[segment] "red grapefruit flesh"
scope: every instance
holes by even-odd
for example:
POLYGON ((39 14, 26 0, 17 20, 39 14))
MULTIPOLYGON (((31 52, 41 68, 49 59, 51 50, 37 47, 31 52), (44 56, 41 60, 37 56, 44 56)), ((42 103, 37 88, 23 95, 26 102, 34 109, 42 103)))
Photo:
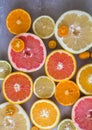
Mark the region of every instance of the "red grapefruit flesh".
POLYGON ((73 121, 77 127, 78 129, 79 130, 92 130, 92 96, 87 96, 83 97, 77 101, 73 107, 72 112, 72 117, 73 121))
POLYGON ((37 36, 33 34, 29 33, 23 33, 21 34, 20 34, 16 36, 11 40, 13 40, 17 38, 18 38, 24 41, 25 45, 25 48, 20 52, 16 52, 12 49, 11 45, 12 41, 10 42, 8 50, 8 56, 11 63, 13 67, 17 70, 25 72, 33 72, 39 70, 43 65, 45 61, 46 55, 46 49, 44 44, 42 40, 37 36))
POLYGON ((47 57, 45 64, 45 70, 47 75, 55 81, 58 82, 62 80, 64 80, 72 78, 75 73, 76 69, 76 61, 73 55, 65 51, 60 49, 61 50, 56 50, 50 53, 47 57))
POLYGON ((31 98, 33 91, 33 84, 32 80, 28 75, 21 72, 14 72, 10 74, 5 78, 5 79, 3 83, 3 93, 6 99, 10 102, 16 104, 20 104, 25 102, 29 99, 31 98))

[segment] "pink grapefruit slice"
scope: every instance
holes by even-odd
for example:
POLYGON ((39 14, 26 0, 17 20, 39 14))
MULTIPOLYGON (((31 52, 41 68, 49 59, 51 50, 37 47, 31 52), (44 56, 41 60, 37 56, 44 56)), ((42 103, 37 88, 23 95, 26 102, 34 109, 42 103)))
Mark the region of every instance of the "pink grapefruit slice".
POLYGON ((87 96, 80 98, 75 104, 73 107, 72 112, 72 119, 76 126, 78 130, 92 130, 92 96, 87 96))
POLYGON ((46 49, 44 44, 42 40, 37 36, 33 34, 29 33, 24 33, 20 34, 14 37, 11 41, 9 45, 8 52, 8 56, 11 63, 13 67, 17 70, 25 72, 33 72, 39 70, 43 65, 45 61, 46 55, 46 49), (13 40, 15 39, 20 39, 24 42, 25 46, 23 50, 21 52, 17 52, 13 50, 11 45, 13 40))
POLYGON ((3 92, 3 93, 6 99, 7 100, 11 103, 16 104, 21 104, 27 101, 31 98, 33 91, 33 82, 31 78, 31 76, 30 78, 27 74, 20 72, 14 72, 10 74, 4 79, 2 86, 3 92))
POLYGON ((45 71, 48 76, 53 80, 57 82, 59 82, 63 80, 71 79, 74 75, 76 71, 76 62, 75 57, 71 54, 61 49, 53 51, 47 56, 47 58, 45 64, 45 71))

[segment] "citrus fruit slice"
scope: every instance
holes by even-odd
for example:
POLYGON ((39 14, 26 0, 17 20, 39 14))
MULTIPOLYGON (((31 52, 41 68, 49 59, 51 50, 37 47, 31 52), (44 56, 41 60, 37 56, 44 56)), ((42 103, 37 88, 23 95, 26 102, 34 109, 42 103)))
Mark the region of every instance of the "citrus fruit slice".
POLYGON ((57 130, 77 130, 77 129, 74 124, 72 120, 70 119, 65 119, 61 121, 58 126, 57 130))
POLYGON ((68 11, 61 15, 59 19, 57 21, 55 27, 55 36, 58 41, 63 48, 68 51, 72 53, 77 54, 83 52, 87 50, 91 47, 92 47, 92 30, 91 32, 92 24, 92 17, 87 13, 82 11, 74 10, 70 10, 72 11, 68 11))
POLYGON ((76 81, 82 93, 84 93, 86 95, 92 95, 92 64, 89 64, 82 66, 79 70, 76 77, 76 81))
POLYGON ((45 71, 48 76, 55 81, 58 82, 62 80, 64 80, 72 78, 74 76, 76 69, 76 61, 73 55, 63 50, 59 49, 59 50, 52 51, 47 57, 45 64, 45 71))
POLYGON ((58 107, 57 107, 55 103, 49 100, 39 100, 35 102, 32 106, 30 112, 30 116, 32 121, 34 125, 41 129, 51 129, 53 128, 58 124, 60 116, 60 112, 58 107))
POLYGON ((30 28, 31 24, 32 20, 31 22, 31 17, 28 12, 22 9, 15 9, 11 11, 10 12, 7 17, 6 20, 6 24, 7 28, 9 31, 10 32, 14 34, 19 34, 20 33, 27 32, 30 28))
POLYGON ((72 111, 72 119, 76 126, 78 130, 92 130, 92 96, 85 96, 81 98, 74 104, 72 111))
POLYGON ((55 49, 57 45, 57 42, 54 40, 50 40, 48 43, 48 47, 51 49, 55 49))
POLYGON ((34 83, 34 94, 39 98, 49 98, 53 96, 55 92, 55 86, 56 88, 54 81, 49 78, 50 77, 45 76, 41 76, 37 78, 34 83))
POLYGON ((11 46, 13 50, 13 51, 18 52, 19 52, 23 51, 24 47, 25 47, 24 42, 23 40, 17 38, 13 40, 11 44, 11 46))
POLYGON ((44 39, 47 39, 51 37, 54 33, 55 22, 54 21, 51 17, 46 15, 43 15, 35 19, 35 21, 33 23, 33 30, 35 34, 44 39))
POLYGON ((12 105, 6 102, 2 104, 0 104, 0 130, 30 130, 30 120, 28 116, 21 106, 19 105, 12 105), (12 107, 11 111, 12 109, 15 110, 13 109, 17 110, 12 116, 6 115, 6 110, 10 112, 9 108, 8 110, 9 106, 13 106, 12 107))
POLYGON ((75 82, 68 80, 65 81, 61 81, 61 82, 57 84, 55 93, 55 97, 57 101, 61 104, 65 106, 68 106, 74 104, 76 101, 76 99, 77 101, 80 96, 80 93, 79 88, 76 84, 75 82))
POLYGON ((4 79, 2 86, 3 92, 3 93, 6 99, 7 100, 12 103, 15 104, 20 104, 25 102, 31 98, 33 91, 33 83, 31 77, 28 76, 28 75, 21 72, 14 72, 10 74, 4 79))
POLYGON ((31 126, 33 127, 29 130, 39 130, 39 128, 35 126, 31 126))
POLYGON ((46 49, 44 44, 42 40, 37 36, 33 34, 29 33, 23 33, 21 34, 20 34, 14 37, 11 41, 8 48, 8 56, 11 63, 13 67, 17 70, 25 72, 33 72, 39 70, 43 65, 45 61, 46 55, 46 49), (25 46, 23 50, 20 52, 15 52, 12 48, 12 42, 16 39, 20 39, 24 42, 25 46))
POLYGON ((6 61, 4 60, 0 60, 0 80, 3 80, 7 75, 11 73, 12 69, 11 65, 6 61))

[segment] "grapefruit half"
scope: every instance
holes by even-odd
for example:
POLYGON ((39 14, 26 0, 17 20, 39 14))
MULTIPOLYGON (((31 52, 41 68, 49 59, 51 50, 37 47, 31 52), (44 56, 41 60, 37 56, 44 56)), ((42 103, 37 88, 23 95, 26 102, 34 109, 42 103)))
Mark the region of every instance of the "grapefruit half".
POLYGON ((64 80, 71 79, 74 75, 76 71, 76 62, 75 57, 71 54, 61 49, 57 49, 59 50, 52 51, 47 57, 45 64, 45 71, 48 76, 53 80, 57 82, 61 82, 59 81, 64 80))
POLYGON ((80 98, 75 104, 73 107, 72 112, 72 119, 78 129, 79 130, 92 130, 92 96, 87 96, 80 98))
POLYGON ((20 104, 25 102, 31 98, 33 91, 33 82, 31 78, 31 77, 28 76, 28 75, 21 72, 14 72, 10 74, 4 79, 2 86, 3 92, 3 93, 6 99, 7 100, 12 103, 15 104, 20 104))
POLYGON ((20 34, 14 37, 11 41, 9 45, 8 52, 8 56, 11 63, 13 67, 17 70, 25 72, 33 72, 39 70, 43 65, 45 61, 46 55, 46 49, 44 44, 42 40, 37 36, 33 34, 29 33, 24 33, 20 34), (25 44, 25 45, 24 49, 20 52, 17 52, 13 50, 11 45, 14 39, 18 39, 17 38, 22 40, 25 44))

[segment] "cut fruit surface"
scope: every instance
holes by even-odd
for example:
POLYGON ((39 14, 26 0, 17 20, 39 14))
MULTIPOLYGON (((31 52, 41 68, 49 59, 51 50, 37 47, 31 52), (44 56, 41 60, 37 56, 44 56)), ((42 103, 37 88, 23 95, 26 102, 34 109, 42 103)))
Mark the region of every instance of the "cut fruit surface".
POLYGON ((7 100, 12 103, 15 104, 20 104, 25 102, 31 98, 33 91, 33 83, 31 77, 28 76, 28 75, 21 72, 14 72, 10 74, 4 79, 2 86, 3 92, 3 93, 6 99, 7 100))
POLYGON ((53 128, 58 124, 60 116, 60 112, 58 107, 57 107, 55 103, 49 100, 39 100, 37 101, 33 104, 31 108, 30 115, 32 121, 34 125, 41 129, 51 129, 53 128))
POLYGON ((61 81, 61 82, 57 84, 55 93, 55 97, 57 101, 61 104, 65 106, 68 106, 74 104, 76 101, 76 99, 77 101, 80 96, 80 93, 79 88, 76 84, 75 82, 68 80, 65 81, 61 81))
POLYGON ((54 40, 50 40, 48 43, 48 47, 51 49, 55 49, 57 45, 57 42, 54 40))
POLYGON ((41 76, 37 78, 34 83, 34 94, 39 98, 49 98, 53 96, 55 92, 55 86, 56 88, 54 81, 49 78, 50 77, 45 76, 41 76))
POLYGON ((23 50, 25 46, 23 40, 19 39, 14 39, 11 44, 11 46, 13 50, 13 51, 18 52, 24 51, 23 50))
POLYGON ((31 17, 28 12, 22 9, 15 9, 11 11, 8 15, 6 19, 6 24, 7 28, 10 32, 14 34, 19 34, 20 33, 27 32, 30 28, 31 24, 32 20, 31 22, 31 17))
POLYGON ((76 77, 76 81, 82 93, 84 93, 86 95, 92 95, 92 64, 89 64, 82 66, 79 70, 76 77))
POLYGON ((21 34, 20 34, 14 37, 11 41, 8 48, 8 56, 11 63, 13 67, 17 70, 25 72, 33 72, 39 70, 43 65, 45 61, 46 55, 46 49, 44 44, 42 40, 37 36, 33 34, 29 33, 23 33, 21 34), (17 52, 13 51, 12 46, 12 42, 17 39, 21 39, 24 42, 25 46, 23 50, 21 52, 17 52))
POLYGON ((58 81, 69 79, 73 77, 75 73, 76 69, 76 61, 73 55, 63 50, 59 49, 59 50, 52 51, 47 57, 45 64, 45 71, 48 76, 53 80, 57 82, 60 82, 58 81))
POLYGON ((44 15, 42 16, 41 16, 36 19, 35 20, 33 23, 33 30, 35 34, 44 39, 50 38, 54 33, 55 22, 54 21, 50 16, 44 15))
POLYGON ((72 119, 78 130, 92 130, 92 96, 85 96, 81 98, 74 104, 72 111, 72 119))
POLYGON ((74 124, 72 120, 70 119, 65 119, 61 121, 58 126, 57 130, 77 130, 77 129, 74 124))
POLYGON ((7 75, 11 73, 12 69, 11 65, 6 61, 4 60, 0 60, 0 80, 4 80, 4 79, 7 75))
POLYGON ((30 130, 30 120, 28 116, 21 106, 19 105, 12 105, 12 108, 17 110, 12 116, 6 115, 6 113, 7 107, 11 106, 11 104, 6 102, 7 103, 0 104, 0 130, 30 130))
POLYGON ((63 48, 68 51, 72 53, 77 54, 83 52, 87 50, 91 47, 92 47, 92 30, 91 32, 92 24, 92 19, 91 15, 90 15, 87 13, 82 11, 74 10, 70 10, 72 11, 68 11, 61 15, 59 19, 57 21, 55 27, 55 36, 58 41, 63 48))

